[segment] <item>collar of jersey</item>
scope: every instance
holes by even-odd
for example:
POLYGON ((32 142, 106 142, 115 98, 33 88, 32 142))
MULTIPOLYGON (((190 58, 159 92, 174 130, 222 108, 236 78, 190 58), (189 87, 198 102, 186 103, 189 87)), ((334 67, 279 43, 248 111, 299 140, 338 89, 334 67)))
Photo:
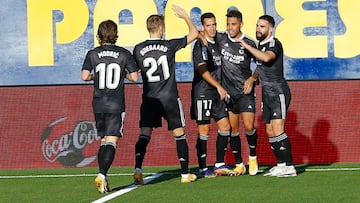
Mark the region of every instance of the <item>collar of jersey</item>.
POLYGON ((147 40, 161 40, 161 38, 150 38, 147 40))
MULTIPOLYGON (((236 40, 229 35, 229 33, 227 33, 228 37, 230 40, 230 41, 234 42, 238 42, 236 40)), ((243 39, 245 36, 245 35, 243 32, 242 34, 239 38, 239 39, 243 39)))
POLYGON ((206 40, 212 44, 215 44, 215 41, 210 39, 206 37, 206 40))
POLYGON ((273 40, 274 36, 272 36, 267 40, 263 41, 258 44, 262 45, 265 44, 270 41, 273 40))

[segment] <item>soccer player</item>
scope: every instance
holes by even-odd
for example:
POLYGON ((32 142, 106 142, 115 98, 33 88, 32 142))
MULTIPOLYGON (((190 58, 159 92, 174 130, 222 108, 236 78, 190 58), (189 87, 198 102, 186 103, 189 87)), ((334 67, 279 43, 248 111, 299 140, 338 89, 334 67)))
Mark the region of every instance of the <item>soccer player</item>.
POLYGON ((257 138, 256 128, 254 128, 255 118, 255 95, 253 86, 254 82, 249 85, 248 79, 252 77, 251 62, 253 55, 237 42, 236 39, 241 39, 245 41, 252 47, 256 47, 256 42, 241 31, 243 23, 242 18, 242 13, 237 10, 232 10, 227 13, 227 36, 222 38, 218 43, 221 48, 222 58, 223 58, 222 71, 222 85, 228 92, 230 96, 230 101, 228 106, 229 110, 229 118, 231 126, 230 146, 235 158, 236 164, 234 171, 238 175, 245 174, 246 170, 241 153, 241 143, 239 129, 239 118, 241 115, 246 133, 246 136, 250 151, 249 160, 249 175, 256 175, 258 171, 258 166, 256 154, 257 138))
POLYGON ((184 113, 181 101, 178 94, 175 77, 175 53, 182 48, 196 39, 198 35, 198 31, 185 10, 178 6, 173 5, 172 8, 177 16, 184 19, 189 29, 189 33, 186 37, 168 40, 162 40, 165 30, 164 16, 160 15, 152 15, 147 18, 147 29, 151 38, 141 43, 137 44, 134 49, 133 53, 140 68, 143 81, 143 88, 142 103, 140 111, 140 125, 141 131, 137 142, 135 146, 135 165, 134 180, 135 184, 144 184, 142 170, 142 165, 153 128, 162 127, 161 118, 164 117, 168 123, 168 130, 172 130, 176 143, 177 154, 180 162, 181 170, 181 182, 186 183, 191 182, 196 180, 197 176, 189 173, 188 164, 189 160, 188 147, 184 128, 185 124, 184 113))
POLYGON ((285 131, 285 124, 286 116, 291 100, 291 94, 290 89, 284 77, 283 56, 283 50, 281 42, 273 36, 273 32, 275 24, 274 17, 267 15, 259 16, 256 26, 256 37, 259 41, 258 48, 251 47, 245 40, 239 40, 242 46, 252 53, 256 57, 257 63, 257 69, 262 89, 263 120, 266 124, 266 131, 269 138, 269 142, 277 161, 277 166, 270 169, 269 173, 267 173, 263 176, 270 176, 283 177, 296 176, 297 174, 296 170, 292 163, 291 143, 285 131))
POLYGON ((207 144, 210 128, 210 121, 212 117, 216 121, 218 128, 218 132, 216 144, 216 162, 215 164, 218 168, 217 175, 229 174, 233 172, 224 166, 224 158, 230 134, 230 125, 226 105, 224 101, 227 95, 227 91, 220 85, 221 69, 221 55, 219 47, 215 42, 217 30, 216 19, 213 13, 205 13, 201 15, 202 32, 207 41, 207 46, 205 46, 201 40, 197 40, 193 48, 194 78, 193 77, 192 87, 191 118, 196 121, 198 128, 198 136, 196 146, 199 168, 199 174, 204 177, 214 177, 213 172, 208 168, 206 163, 207 149, 207 144))
POLYGON ((94 80, 94 88, 92 105, 98 134, 101 138, 101 142, 98 153, 98 160, 99 172, 95 180, 99 192, 102 193, 110 192, 110 188, 108 182, 107 173, 114 159, 117 145, 119 138, 123 136, 123 126, 125 115, 124 80, 125 77, 134 82, 138 80, 138 70, 135 60, 129 51, 116 45, 115 46, 118 36, 117 24, 111 20, 106 20, 99 24, 97 35, 100 46, 88 51, 82 67, 81 78, 85 81, 94 80))

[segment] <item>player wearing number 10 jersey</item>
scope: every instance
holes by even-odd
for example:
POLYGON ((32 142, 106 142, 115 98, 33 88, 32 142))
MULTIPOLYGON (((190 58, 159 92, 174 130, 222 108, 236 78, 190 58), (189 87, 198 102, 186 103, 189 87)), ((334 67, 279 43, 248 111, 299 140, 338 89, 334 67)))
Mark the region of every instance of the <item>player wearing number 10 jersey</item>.
POLYGON ((83 66, 83 70, 94 71, 94 87, 93 108, 95 113, 116 113, 125 111, 124 86, 124 79, 127 73, 137 72, 138 70, 136 63, 130 52, 124 48, 111 44, 106 44, 106 43, 101 46, 95 48, 87 53, 85 61, 83 66))
POLYGON ((135 56, 137 64, 141 69, 141 73, 143 81, 143 89, 142 102, 140 116, 140 126, 141 130, 138 141, 135 146, 135 165, 134 180, 135 184, 144 184, 142 173, 142 165, 143 161, 153 128, 162 126, 161 120, 163 116, 168 121, 168 130, 173 130, 173 135, 176 141, 177 152, 181 167, 181 182, 186 183, 196 180, 196 175, 189 174, 188 163, 188 147, 184 128, 185 124, 184 114, 181 102, 178 93, 175 77, 175 54, 177 51, 193 41, 197 37, 198 32, 185 10, 177 6, 173 6, 172 8, 177 16, 184 19, 189 28, 189 34, 185 37, 177 39, 167 40, 162 40, 165 29, 164 16, 160 15, 153 15, 149 16, 146 23, 150 38, 134 47, 133 55, 135 56))
POLYGON ((84 61, 81 73, 82 80, 87 81, 94 80, 93 106, 93 110, 95 118, 97 131, 98 135, 102 138, 98 153, 98 157, 99 173, 95 180, 99 193, 105 193, 111 191, 107 179, 107 173, 114 159, 117 143, 122 134, 123 124, 125 113, 124 84, 124 78, 126 77, 131 81, 138 81, 138 69, 134 59, 129 51, 121 47, 115 45, 118 36, 116 23, 111 20, 107 20, 100 23, 97 35, 100 45, 88 52, 84 61))

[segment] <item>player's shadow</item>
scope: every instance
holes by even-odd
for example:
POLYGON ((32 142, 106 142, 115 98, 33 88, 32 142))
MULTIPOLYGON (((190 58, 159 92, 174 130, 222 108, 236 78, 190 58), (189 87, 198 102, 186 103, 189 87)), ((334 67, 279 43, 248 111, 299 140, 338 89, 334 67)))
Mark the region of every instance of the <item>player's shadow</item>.
MULTIPOLYGON (((148 185, 156 184, 174 179, 178 179, 179 183, 180 182, 181 176, 181 172, 180 167, 179 169, 165 170, 157 172, 157 174, 162 174, 161 176, 149 182, 142 186, 141 187, 148 185)), ((114 192, 122 189, 134 187, 138 187, 137 186, 133 184, 128 184, 130 185, 121 186, 113 188, 112 187, 112 192, 114 192)), ((193 173, 196 171, 198 171, 198 168, 190 168, 191 173, 193 173)), ((144 175, 144 179, 150 176, 153 176, 151 175, 144 175)))
MULTIPOLYGON (((289 138, 291 143, 293 162, 296 165, 303 164, 307 164, 311 163, 310 160, 312 148, 313 146, 311 141, 311 137, 304 134, 298 129, 299 123, 297 113, 294 111, 289 111, 287 114, 287 118, 285 126, 285 130, 289 138)), ((305 171, 297 166, 297 170, 299 174, 305 171)))
POLYGON ((301 171, 305 171, 307 167, 315 165, 329 165, 333 163, 338 162, 338 151, 336 146, 329 138, 329 134, 331 126, 329 121, 326 119, 318 119, 313 126, 312 131, 310 142, 311 147, 309 153, 309 157, 308 164, 305 164, 301 166, 298 166, 298 170, 301 171))
POLYGON ((329 138, 329 134, 331 126, 330 125, 329 121, 325 119, 318 119, 312 129, 312 137, 311 141, 313 146, 311 152, 310 163, 323 164, 330 164, 334 163, 338 161, 338 151, 336 146, 329 138))
POLYGON ((159 173, 164 174, 157 178, 155 179, 147 184, 147 185, 156 184, 162 182, 168 181, 174 179, 178 179, 180 183, 181 173, 180 167, 179 169, 178 169, 166 170, 158 172, 159 173))
MULTIPOLYGON (((302 132, 299 127, 302 121, 303 120, 299 121, 296 111, 288 111, 287 117, 285 131, 289 137, 292 147, 293 163, 294 163, 299 174, 305 171, 307 167, 315 165, 328 165, 334 163, 338 161, 338 151, 336 146, 329 138, 330 134, 329 134, 331 127, 330 122, 326 119, 320 119, 316 120, 312 127, 312 131, 311 134, 307 135, 302 132)), ((266 165, 269 163, 276 163, 273 153, 270 149, 268 142, 265 136, 261 137, 262 135, 266 135, 265 129, 261 125, 257 127, 259 137, 258 158, 261 162, 261 160, 266 160, 266 165)), ((270 166, 265 169, 265 171, 269 170, 273 166, 270 166)), ((261 118, 259 117, 260 124, 264 124, 260 120, 261 118)))
MULTIPOLYGON (((298 128, 299 124, 298 117, 296 112, 291 110, 287 113, 287 117, 285 125, 285 131, 289 138, 291 145, 292 157, 292 161, 296 168, 298 173, 302 173, 305 169, 299 168, 298 164, 308 164, 310 159, 311 153, 312 144, 310 138, 301 132, 298 128)), ((263 146, 266 146, 267 156, 269 161, 276 163, 276 159, 271 149, 270 151, 269 143, 264 142, 263 146)), ((268 166, 264 171, 268 171, 272 166, 268 166)), ((264 128, 262 134, 267 135, 264 128)), ((260 157, 265 156, 263 153, 260 157)), ((264 152, 264 149, 260 150, 264 152)), ((302 167, 304 165, 299 165, 302 167)))

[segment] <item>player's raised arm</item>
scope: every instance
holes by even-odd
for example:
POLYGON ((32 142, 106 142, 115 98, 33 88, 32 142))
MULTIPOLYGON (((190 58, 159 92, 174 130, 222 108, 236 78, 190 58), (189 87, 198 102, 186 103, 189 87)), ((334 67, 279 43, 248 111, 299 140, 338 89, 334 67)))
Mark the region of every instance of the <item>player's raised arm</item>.
POLYGON ((187 44, 188 44, 195 40, 198 36, 198 32, 195 26, 191 20, 187 12, 182 8, 176 5, 172 5, 172 8, 175 13, 176 16, 185 20, 185 21, 188 26, 189 30, 189 34, 187 36, 187 44))

